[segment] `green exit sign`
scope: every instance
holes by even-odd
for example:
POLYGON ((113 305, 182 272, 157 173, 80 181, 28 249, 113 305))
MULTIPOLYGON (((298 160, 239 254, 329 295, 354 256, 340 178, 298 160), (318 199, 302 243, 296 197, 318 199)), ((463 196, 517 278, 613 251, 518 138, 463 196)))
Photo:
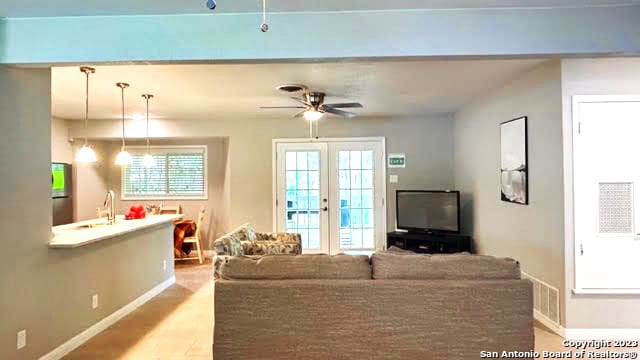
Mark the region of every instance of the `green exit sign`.
POLYGON ((405 168, 406 166, 406 158, 405 154, 389 154, 388 157, 388 167, 391 168, 405 168))

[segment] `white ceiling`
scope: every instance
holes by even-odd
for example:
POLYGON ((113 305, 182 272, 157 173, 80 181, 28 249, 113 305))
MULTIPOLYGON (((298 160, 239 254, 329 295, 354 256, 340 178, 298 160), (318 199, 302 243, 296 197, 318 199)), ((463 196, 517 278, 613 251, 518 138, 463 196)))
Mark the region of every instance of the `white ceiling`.
MULTIPOLYGON (((205 7, 205 0, 96 0, 86 0, 82 1, 72 0, 0 0, 0 17, 31 17, 64 16, 119 15, 163 14, 200 13, 204 14, 213 13, 205 7)), ((353 0, 349 1, 341 0, 267 0, 268 12, 329 11, 386 10, 403 9, 432 9, 508 7, 512 8, 531 7, 577 7, 588 6, 637 4, 639 0, 353 0)), ((257 0, 218 0, 218 6, 214 13, 225 13, 254 12, 261 11, 261 2, 257 0)))
MULTIPOLYGON (((365 108, 356 111, 363 117, 421 116, 428 114, 453 112, 475 97, 500 86, 518 74, 542 62, 544 60, 397 60, 399 61, 314 63, 146 65, 98 66, 90 84, 90 119, 118 119, 121 115, 120 89, 115 86, 115 82, 129 82, 132 86, 126 90, 126 117, 130 119, 143 119, 145 104, 140 94, 151 93, 156 96, 151 102, 151 117, 175 120, 186 119, 209 120, 219 118, 242 118, 286 117, 294 114, 296 109, 260 110, 259 106, 278 106, 297 105, 286 95, 274 89, 277 85, 285 83, 307 84, 311 90, 327 92, 326 103, 360 101, 365 108)), ((52 110, 55 117, 70 119, 84 119, 85 75, 76 67, 57 67, 52 70, 52 110)))

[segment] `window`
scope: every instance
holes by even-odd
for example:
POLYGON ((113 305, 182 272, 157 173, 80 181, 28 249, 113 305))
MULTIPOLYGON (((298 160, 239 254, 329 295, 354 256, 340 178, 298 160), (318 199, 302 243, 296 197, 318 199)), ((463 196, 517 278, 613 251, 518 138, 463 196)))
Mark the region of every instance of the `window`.
POLYGON ((156 164, 148 169, 142 165, 142 160, 146 151, 144 148, 138 149, 131 149, 132 164, 124 168, 122 172, 122 199, 207 199, 206 154, 206 146, 186 146, 184 147, 151 147, 151 153, 156 164))

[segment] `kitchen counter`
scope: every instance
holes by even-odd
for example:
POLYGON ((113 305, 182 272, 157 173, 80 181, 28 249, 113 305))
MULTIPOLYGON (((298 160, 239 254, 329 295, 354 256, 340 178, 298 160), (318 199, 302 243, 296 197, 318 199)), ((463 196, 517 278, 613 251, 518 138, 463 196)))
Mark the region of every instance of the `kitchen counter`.
POLYGON ((56 226, 52 228, 53 236, 48 245, 52 248, 73 248, 83 246, 100 241, 159 225, 171 222, 175 220, 183 218, 183 214, 166 214, 162 215, 147 215, 146 219, 125 220, 123 216, 116 216, 116 222, 110 226, 105 218, 89 220, 75 223, 56 226))

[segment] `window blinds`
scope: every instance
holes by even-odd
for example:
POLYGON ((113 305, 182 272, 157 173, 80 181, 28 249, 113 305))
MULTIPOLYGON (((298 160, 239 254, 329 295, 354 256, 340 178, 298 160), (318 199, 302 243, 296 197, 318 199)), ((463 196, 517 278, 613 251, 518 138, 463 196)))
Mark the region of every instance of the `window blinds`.
POLYGON ((191 148, 156 148, 151 151, 156 165, 148 169, 141 164, 145 152, 132 152, 132 164, 124 168, 122 186, 124 198, 187 198, 191 197, 198 198, 206 197, 206 180, 205 147, 191 148))

